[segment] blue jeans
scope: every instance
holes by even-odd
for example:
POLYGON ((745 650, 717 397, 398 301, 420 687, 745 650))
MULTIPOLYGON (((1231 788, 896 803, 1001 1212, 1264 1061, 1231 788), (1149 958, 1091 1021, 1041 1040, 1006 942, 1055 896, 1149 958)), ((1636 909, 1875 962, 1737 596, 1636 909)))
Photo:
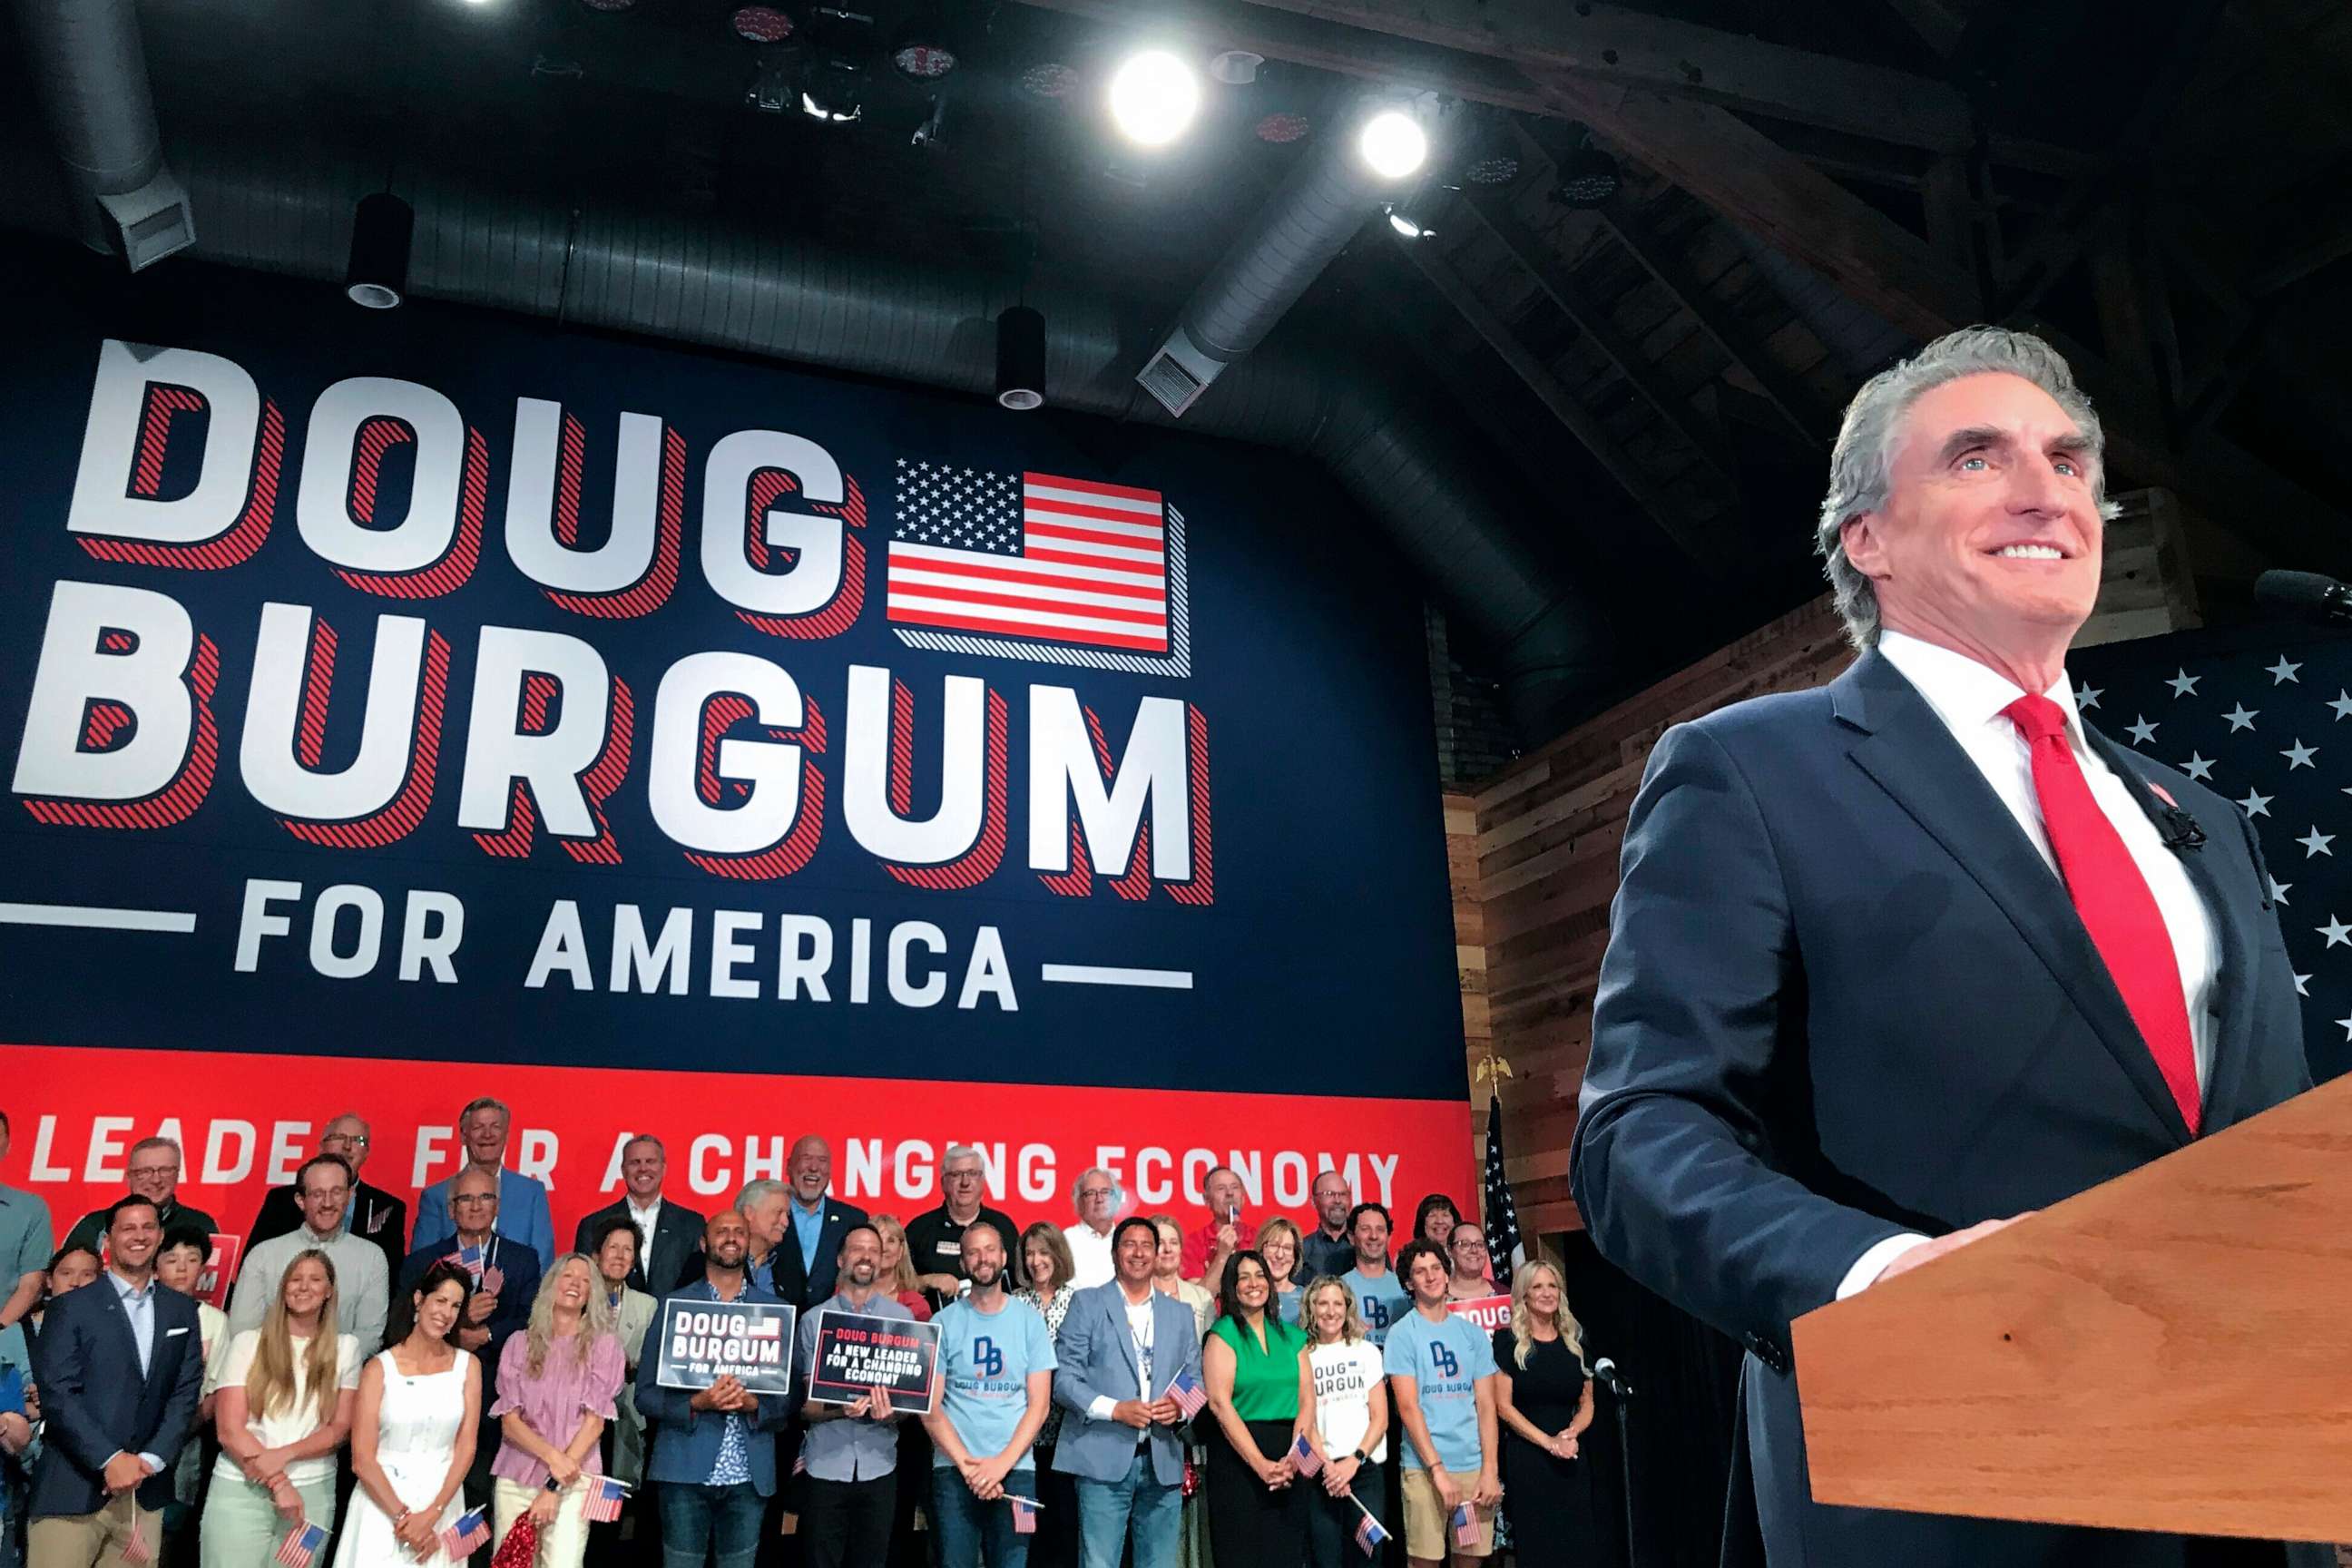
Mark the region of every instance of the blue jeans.
MULTIPOLYGON (((1025 1568, 1031 1535, 1014 1532, 1012 1504, 1008 1500, 982 1501, 973 1495, 958 1468, 936 1465, 932 1469, 931 1511, 941 1568, 982 1568, 984 1551, 987 1568, 1025 1568)), ((1034 1472, 1026 1469, 1011 1472, 1004 1482, 1006 1491, 1034 1499, 1034 1472)))
POLYGON ((1181 1544, 1182 1494, 1181 1483, 1162 1485, 1154 1479, 1150 1454, 1139 1450, 1123 1481, 1104 1482, 1079 1476, 1076 1482, 1081 1535, 1081 1568, 1120 1568, 1123 1548, 1131 1525, 1134 1540, 1133 1568, 1175 1568, 1181 1544))
POLYGON ((752 1568, 765 1501, 749 1482, 722 1487, 677 1483, 660 1483, 659 1491, 663 1568, 706 1568, 707 1562, 718 1568, 752 1568))

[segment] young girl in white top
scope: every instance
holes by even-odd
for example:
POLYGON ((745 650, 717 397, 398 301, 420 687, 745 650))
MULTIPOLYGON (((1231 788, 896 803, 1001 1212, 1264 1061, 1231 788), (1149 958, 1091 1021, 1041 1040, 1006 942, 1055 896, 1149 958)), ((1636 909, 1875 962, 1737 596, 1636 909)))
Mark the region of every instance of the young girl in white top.
POLYGON ((287 1535, 310 1521, 331 1531, 335 1521, 335 1453, 351 1432, 361 1356, 355 1337, 336 1332, 336 1274, 325 1252, 310 1248, 289 1266, 261 1328, 237 1333, 229 1343, 215 1398, 215 1419, 221 1449, 200 1527, 203 1568, 247 1568, 268 1562, 287 1535))
POLYGON ((1302 1306, 1310 1348, 1301 1362, 1301 1428, 1321 1458, 1318 1492, 1309 1494, 1308 1563, 1316 1568, 1346 1568, 1360 1562, 1353 1534, 1365 1512, 1382 1520, 1385 1499, 1382 1465, 1386 1458, 1390 1414, 1381 1351, 1370 1343, 1353 1293, 1341 1279, 1326 1275, 1307 1287, 1302 1306))

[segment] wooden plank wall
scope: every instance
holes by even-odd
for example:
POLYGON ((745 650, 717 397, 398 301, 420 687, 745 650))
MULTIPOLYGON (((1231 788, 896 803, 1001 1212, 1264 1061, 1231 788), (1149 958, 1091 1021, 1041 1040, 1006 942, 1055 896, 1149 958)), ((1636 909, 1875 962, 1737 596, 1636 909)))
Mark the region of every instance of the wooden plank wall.
MULTIPOLYGON (((1591 1000, 1607 934, 1624 822, 1652 747, 1666 728, 1739 700, 1822 685, 1845 668, 1853 655, 1827 595, 1725 647, 1526 756, 1474 789, 1445 796, 1445 818, 1469 1070, 1493 1050, 1510 1063, 1514 1076, 1504 1089, 1507 1162, 1524 1232, 1530 1237, 1580 1227, 1566 1181, 1576 1101, 1589 1052, 1591 1000)), ((2077 640, 2084 646, 2200 625, 2172 498, 2147 491, 2117 497, 2124 513, 2110 526, 2099 610, 2077 640)), ((1469 1089, 1482 1163, 1486 1091, 1473 1079, 1469 1089)))

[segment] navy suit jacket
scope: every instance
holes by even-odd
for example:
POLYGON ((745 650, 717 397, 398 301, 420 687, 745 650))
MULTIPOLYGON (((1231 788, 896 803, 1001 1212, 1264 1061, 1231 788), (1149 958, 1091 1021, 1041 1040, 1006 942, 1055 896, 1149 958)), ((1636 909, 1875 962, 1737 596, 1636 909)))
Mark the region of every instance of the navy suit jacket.
MULTIPOLYGON (((703 1268, 702 1246, 707 1219, 703 1215, 686 1208, 664 1195, 650 1247, 643 1247, 627 1279, 628 1286, 658 1299, 674 1288, 701 1275, 703 1268), (653 1273, 661 1276, 649 1283, 646 1263, 654 1264, 653 1273)), ((613 1219, 632 1218, 625 1197, 585 1215, 575 1229, 572 1250, 590 1253, 595 1233, 613 1219)))
MULTIPOLYGON (((1824 1303, 1867 1247, 1906 1230, 1934 1236, 2057 1202, 2184 1146, 2188 1128, 2064 888, 1924 697, 1874 651, 1825 689, 1741 703, 1668 731, 1655 747, 1629 818, 1571 1164, 1573 1194, 1598 1248, 1635 1279, 1744 1343, 1742 1439, 1772 1568, 1954 1568, 1998 1562, 2005 1568, 2173 1568, 2193 1559, 2180 1540, 1828 1507, 1811 1502, 1788 1334, 1791 1320, 1824 1303)), ((2242 812, 2216 793, 2091 731, 2089 740, 2167 835, 2212 919, 2217 937, 2216 1044, 2201 1120, 2205 1131, 2225 1129, 2310 1087, 2297 994, 2256 839, 2242 812)))
MULTIPOLYGON (((784 1236, 772 1255, 773 1286, 780 1299, 804 1313, 814 1304, 821 1304, 836 1293, 839 1248, 844 1236, 852 1227, 867 1223, 867 1214, 857 1205, 839 1200, 828 1192, 824 1199, 824 1217, 813 1267, 804 1267, 793 1215, 797 1198, 788 1198, 784 1236)), ((1008 1247, 1017 1247, 1016 1237, 1008 1240, 1008 1247)))
MULTIPOLYGON (((485 1266, 496 1266, 503 1274, 496 1309, 481 1326, 489 1330, 492 1338, 475 1354, 484 1366, 485 1412, 495 1397, 495 1383, 505 1342, 525 1328, 543 1275, 536 1250, 511 1238, 494 1235, 485 1266)), ((456 1262, 460 1244, 451 1236, 411 1252, 401 1266, 394 1293, 395 1310, 412 1295, 431 1266, 445 1258, 456 1262)))
MULTIPOLYGON (((646 1424, 652 1454, 645 1476, 653 1482, 705 1485, 719 1454, 725 1429, 725 1413, 695 1411, 690 1404, 696 1390, 661 1385, 656 1379, 658 1357, 655 1337, 660 1334, 668 1300, 715 1302, 719 1298, 705 1278, 678 1288, 657 1305, 635 1381, 635 1405, 646 1424)), ((762 1499, 775 1495, 777 1465, 775 1432, 789 1422, 793 1401, 782 1395, 756 1395, 756 1410, 747 1416, 747 1463, 754 1489, 762 1499)), ((780 1298, 758 1284, 747 1283, 738 1301, 776 1302, 780 1298)))
POLYGON ((99 1510, 107 1500, 101 1477, 106 1461, 117 1452, 150 1453, 163 1460, 163 1468, 138 1487, 139 1506, 157 1510, 172 1500, 173 1463, 190 1434, 199 1398, 204 1360, 198 1315, 193 1298, 153 1285, 153 1342, 146 1374, 140 1373, 136 1340, 111 1279, 102 1274, 98 1281, 50 1301, 33 1351, 34 1373, 46 1425, 44 1447, 34 1469, 27 1517, 83 1516, 99 1510))

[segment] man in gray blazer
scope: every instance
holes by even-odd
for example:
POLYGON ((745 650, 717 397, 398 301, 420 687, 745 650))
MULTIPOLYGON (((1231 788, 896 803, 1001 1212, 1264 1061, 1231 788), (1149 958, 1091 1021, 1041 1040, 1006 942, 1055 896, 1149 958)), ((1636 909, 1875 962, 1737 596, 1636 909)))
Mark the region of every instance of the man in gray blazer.
POLYGON ((1115 1276, 1110 1282, 1076 1292, 1059 1333, 1054 1394, 1066 1412, 1053 1466, 1076 1478, 1083 1568, 1118 1568, 1131 1525, 1134 1568, 1173 1568, 1179 1551, 1183 1471, 1182 1447, 1176 1429, 1187 1417, 1169 1389, 1188 1373, 1196 1384, 1201 1376, 1201 1344, 1192 1308, 1151 1287, 1159 1237, 1150 1220, 1133 1215, 1119 1224, 1113 1236, 1115 1276))

